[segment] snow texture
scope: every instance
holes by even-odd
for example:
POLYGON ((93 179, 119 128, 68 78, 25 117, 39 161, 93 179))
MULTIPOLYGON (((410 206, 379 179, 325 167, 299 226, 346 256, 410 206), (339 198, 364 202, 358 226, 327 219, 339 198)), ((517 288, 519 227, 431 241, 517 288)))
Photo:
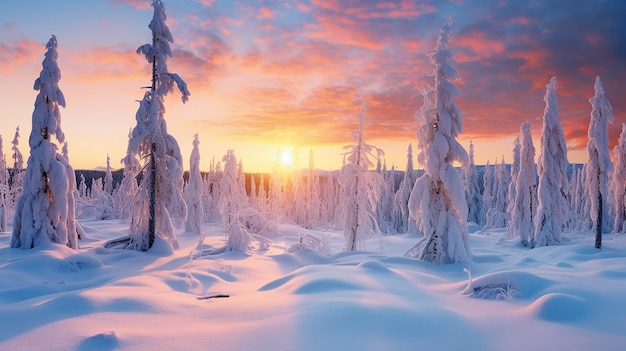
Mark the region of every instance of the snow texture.
MULTIPOLYGON (((280 224, 281 235, 265 251, 253 247, 244 254, 235 251, 203 256, 197 248, 198 235, 178 231, 181 250, 166 252, 168 243, 159 237, 148 253, 101 248, 104 241, 126 234, 126 224, 120 220, 82 222, 91 238, 77 252, 60 245, 50 245, 28 251, 9 249, 10 235, 0 235, 0 281, 11 283, 0 286, 0 350, 118 350, 122 351, 159 350, 366 350, 429 350, 474 350, 497 351, 558 350, 581 351, 593 350, 620 351, 626 342, 626 329, 622 323, 626 310, 623 298, 626 294, 626 236, 607 236, 601 251, 588 245, 592 232, 565 231, 563 244, 529 251, 516 241, 503 240, 503 229, 485 230, 469 233, 474 259, 466 264, 434 265, 401 256, 415 239, 412 235, 383 236, 382 249, 374 252, 343 252, 345 241, 342 230, 308 230, 292 225, 280 224), (322 243, 307 245, 309 236, 323 241, 334 254, 327 254, 322 243), (285 252, 302 241, 307 248, 285 252), (464 268, 472 272, 471 289, 466 290, 470 282, 464 268), (197 299, 222 294, 230 298, 197 299), (442 337, 442 330, 455 337, 442 337)), ((220 225, 203 225, 206 247, 222 247, 226 242, 220 225)), ((379 247, 378 239, 368 239, 368 246, 379 247)))

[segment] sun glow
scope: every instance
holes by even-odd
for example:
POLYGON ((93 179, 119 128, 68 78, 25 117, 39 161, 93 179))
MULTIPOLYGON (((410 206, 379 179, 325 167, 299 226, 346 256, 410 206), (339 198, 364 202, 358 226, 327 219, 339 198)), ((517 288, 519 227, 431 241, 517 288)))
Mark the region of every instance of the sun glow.
POLYGON ((295 160, 294 150, 291 148, 284 147, 286 148, 282 148, 279 152, 279 160, 281 165, 286 166, 291 166, 294 164, 295 160))

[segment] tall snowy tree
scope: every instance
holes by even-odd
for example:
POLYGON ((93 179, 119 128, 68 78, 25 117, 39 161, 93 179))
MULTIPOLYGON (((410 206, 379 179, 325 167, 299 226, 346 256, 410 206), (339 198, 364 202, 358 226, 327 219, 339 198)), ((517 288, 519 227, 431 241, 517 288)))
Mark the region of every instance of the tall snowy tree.
POLYGON ((246 207, 246 194, 241 192, 242 190, 237 180, 237 160, 233 150, 228 150, 226 156, 225 154, 222 160, 224 163, 224 169, 219 188, 220 192, 218 204, 223 226, 226 230, 230 230, 233 225, 237 222, 239 211, 245 207, 246 207))
POLYGON ((424 105, 433 107, 421 110, 416 117, 419 128, 417 132, 418 146, 420 150, 418 161, 424 165, 425 173, 416 181, 409 200, 409 209, 424 236, 406 255, 438 264, 468 261, 471 257, 467 227, 467 206, 460 174, 453 166, 453 162, 467 163, 468 156, 465 150, 455 139, 462 130, 462 116, 452 97, 458 94, 456 87, 449 81, 459 79, 459 74, 448 62, 452 55, 449 49, 450 27, 452 20, 448 18, 439 32, 435 49, 429 53, 430 59, 435 66, 433 73, 436 85, 424 97, 424 105))
POLYGON ((413 161, 412 145, 409 143, 407 150, 407 163, 403 180, 396 195, 396 202, 400 210, 402 227, 398 229, 403 233, 414 233, 418 230, 414 218, 410 216, 408 209, 408 201, 415 181, 413 161))
POLYGON ((586 170, 587 172, 587 192, 591 201, 590 214, 596 232, 595 241, 595 248, 601 248, 602 238, 602 233, 608 230, 610 225, 608 213, 609 208, 608 203, 609 196, 608 181, 609 174, 612 170, 612 165, 609 152, 608 129, 608 124, 614 122, 614 118, 611 105, 604 95, 604 91, 600 77, 596 77, 594 86, 595 94, 589 101, 592 107, 591 116, 588 132, 588 141, 587 145, 588 157, 586 170))
POLYGON ((24 167, 23 156, 19 148, 20 129, 17 125, 12 143, 11 150, 12 151, 13 167, 9 171, 9 187, 10 185, 8 200, 8 208, 15 209, 18 198, 22 195, 24 172, 22 171, 24 167))
POLYGON ((199 139, 198 134, 194 134, 193 147, 190 157, 190 164, 189 179, 185 191, 188 214, 185 224, 185 230, 192 233, 201 234, 204 212, 201 199, 203 183, 200 168, 200 164, 199 139))
POLYGON ((175 84, 181 92, 183 103, 187 101, 190 94, 184 81, 176 74, 168 72, 167 59, 173 55, 169 44, 174 42, 171 33, 165 22, 167 17, 162 0, 155 0, 152 4, 154 11, 153 17, 149 25, 152 33, 152 43, 143 45, 137 49, 137 53, 143 54, 152 67, 152 84, 140 102, 136 117, 136 122, 128 148, 128 153, 147 159, 141 183, 131 211, 130 238, 126 246, 132 249, 145 251, 151 248, 157 236, 167 240, 174 248, 179 247, 172 222, 178 225, 183 223, 186 217, 186 209, 182 194, 183 182, 183 159, 176 139, 168 133, 164 114, 165 110, 164 99, 167 94, 174 91, 175 84))
POLYGON ((522 245, 527 246, 532 240, 534 233, 534 220, 537 204, 536 173, 534 160, 535 154, 535 150, 531 134, 530 123, 527 121, 520 126, 520 147, 518 172, 515 178, 515 195, 509 211, 511 216, 508 228, 510 236, 519 236, 522 245))
MULTIPOLYGON (((515 197, 515 189, 519 172, 521 152, 521 144, 520 135, 518 135, 514 141, 513 154, 513 161, 511 165, 510 172, 508 187, 507 196, 507 212, 510 218, 514 205, 515 197)), ((512 232, 510 228, 510 219, 507 223, 507 235, 511 236, 512 232)))
POLYGON ((614 198, 613 203, 615 216, 613 230, 616 233, 623 233, 626 229, 624 225, 626 218, 626 137, 626 123, 622 123, 622 130, 617 144, 613 150, 613 156, 614 170, 610 185, 613 191, 612 191, 614 198))
POLYGON ((103 189, 106 194, 111 195, 113 194, 113 178, 110 163, 110 158, 108 154, 107 155, 106 168, 105 177, 103 183, 103 189))
POLYGON ((490 160, 487 160, 485 167, 484 165, 483 179, 482 210, 480 218, 481 218, 481 223, 478 224, 487 225, 487 214, 495 205, 494 189, 495 183, 495 167, 491 165, 490 160))
POLYGON ((538 160, 538 173, 539 177, 538 188, 538 207, 535 222, 535 229, 532 247, 549 246, 560 242, 564 223, 567 219, 569 211, 569 204, 566 197, 569 193, 566 172, 568 164, 567 151, 563 129, 558 119, 559 115, 556 97, 557 80, 554 76, 547 86, 544 99, 546 106, 544 111, 541 141, 541 153, 538 160))
POLYGON ((13 168, 18 171, 23 169, 24 168, 23 161, 23 156, 20 150, 19 149, 19 144, 20 132, 19 125, 18 125, 15 132, 14 137, 12 141, 12 145, 11 149, 13 153, 12 155, 13 161, 14 159, 14 164, 13 168))
POLYGON ((506 169, 506 165, 503 156, 501 161, 495 165, 495 169, 493 189, 493 206, 488 210, 486 220, 486 228, 505 228, 508 222, 507 203, 507 198, 508 186, 510 182, 510 173, 506 169))
POLYGON ((3 142, 1 134, 0 137, 0 232, 6 231, 7 213, 7 198, 9 194, 9 177, 5 155, 3 149, 3 142))
POLYGON ((477 224, 481 224, 482 198, 478 181, 478 177, 474 159, 474 144, 470 140, 469 149, 469 162, 467 166, 463 168, 464 176, 463 178, 464 182, 464 187, 467 206, 468 204, 468 222, 473 222, 477 224))
POLYGON ((344 146, 346 163, 339 181, 343 189, 342 208, 342 224, 346 242, 345 251, 355 251, 364 248, 363 243, 365 239, 379 233, 379 229, 375 214, 377 201, 379 196, 382 177, 378 174, 368 169, 374 167, 374 161, 383 154, 382 150, 365 142, 364 137, 364 108, 362 107, 358 115, 359 129, 353 132, 353 138, 356 144, 344 146))
POLYGON ((46 51, 42 70, 34 85, 34 89, 38 91, 32 116, 32 128, 29 140, 30 154, 28 159, 23 192, 17 203, 10 247, 29 249, 47 242, 51 242, 77 249, 78 233, 73 199, 75 186, 75 174, 68 162, 58 151, 58 147, 54 140, 60 144, 66 140, 61 127, 61 118, 59 106, 65 107, 66 103, 64 96, 58 85, 61 78, 61 73, 57 63, 57 38, 53 35, 46 45, 46 51))

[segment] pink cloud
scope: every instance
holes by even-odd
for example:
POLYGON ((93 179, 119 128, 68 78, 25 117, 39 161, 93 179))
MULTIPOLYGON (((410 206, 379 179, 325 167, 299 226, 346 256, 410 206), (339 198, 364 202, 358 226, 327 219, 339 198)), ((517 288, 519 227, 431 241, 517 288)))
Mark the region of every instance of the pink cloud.
POLYGON ((151 1, 141 0, 111 0, 114 5, 120 4, 124 4, 129 5, 139 10, 144 10, 151 9, 151 1))
POLYGON ((0 43, 0 71, 5 72, 11 71, 14 66, 29 62, 36 61, 39 56, 43 60, 43 54, 45 51, 45 47, 44 43, 38 43, 32 40, 28 39, 19 41, 0 43))
POLYGON ((273 19, 275 16, 275 14, 273 10, 267 7, 261 7, 259 10, 259 15, 258 13, 257 19, 273 19))

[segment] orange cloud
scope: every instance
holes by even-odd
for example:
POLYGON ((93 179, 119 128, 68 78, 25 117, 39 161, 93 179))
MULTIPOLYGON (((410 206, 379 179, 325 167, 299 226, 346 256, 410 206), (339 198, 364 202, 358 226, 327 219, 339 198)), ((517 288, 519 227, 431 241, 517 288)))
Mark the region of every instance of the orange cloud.
POLYGON ((0 43, 0 72, 7 72, 12 71, 15 66, 25 63, 35 61, 40 58, 45 49, 45 43, 38 43, 29 39, 24 40, 4 43, 0 43))

